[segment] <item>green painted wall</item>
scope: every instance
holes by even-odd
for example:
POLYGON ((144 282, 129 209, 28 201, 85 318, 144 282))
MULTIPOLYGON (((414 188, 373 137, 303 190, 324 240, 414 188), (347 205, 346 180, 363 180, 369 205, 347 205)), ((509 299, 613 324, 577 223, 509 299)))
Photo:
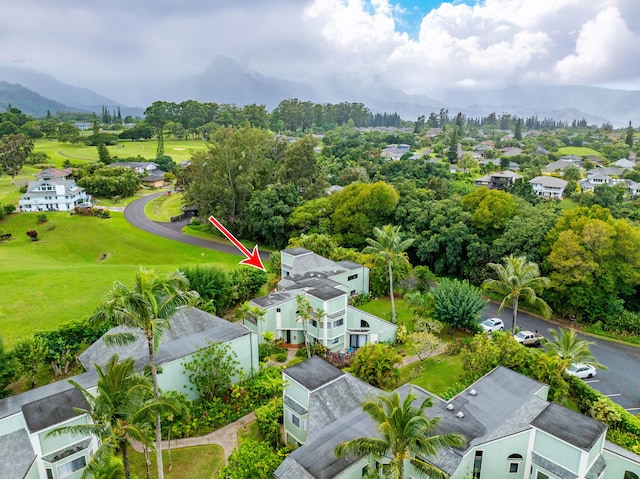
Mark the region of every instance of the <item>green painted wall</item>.
POLYGON ((308 390, 285 374, 283 374, 283 378, 285 382, 285 387, 284 394, 290 397, 305 408, 308 408, 309 400, 309 394, 308 390))
POLYGON ((551 436, 540 430, 535 430, 534 446, 533 450, 542 456, 556 463, 573 472, 578 471, 581 454, 580 450, 551 436))
POLYGON ((22 429, 26 429, 26 425, 21 411, 19 413, 3 418, 0 422, 0 427, 1 435, 5 435, 22 429))
POLYGON ((39 479, 40 477, 37 465, 37 461, 34 461, 33 465, 31 467, 27 473, 24 479, 39 479))
POLYGON ((83 415, 68 421, 56 425, 56 426, 38 433, 38 439, 40 443, 43 456, 62 449, 70 445, 78 442, 87 437, 84 435, 76 435, 68 433, 54 436, 46 436, 50 431, 63 426, 70 426, 88 423, 87 422, 87 416, 83 415))
POLYGON ((607 464, 604 473, 604 479, 623 479, 625 471, 629 471, 634 473, 640 478, 640 456, 636 462, 607 450, 603 450, 602 454, 607 464))

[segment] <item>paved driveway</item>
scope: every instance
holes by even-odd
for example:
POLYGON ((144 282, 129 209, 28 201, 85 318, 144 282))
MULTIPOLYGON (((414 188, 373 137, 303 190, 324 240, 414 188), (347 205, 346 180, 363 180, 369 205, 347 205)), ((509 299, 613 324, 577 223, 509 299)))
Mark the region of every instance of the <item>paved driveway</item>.
MULTIPOLYGON (((133 225, 145 231, 159 236, 195 246, 245 257, 235 246, 230 244, 220 243, 187 235, 181 232, 182 227, 189 223, 189 219, 178 222, 168 223, 150 221, 144 214, 144 207, 150 202, 164 193, 156 193, 144 196, 132 202, 125 208, 124 213, 125 218, 133 225)), ((260 256, 263 261, 267 261, 270 254, 261 252, 260 256)))

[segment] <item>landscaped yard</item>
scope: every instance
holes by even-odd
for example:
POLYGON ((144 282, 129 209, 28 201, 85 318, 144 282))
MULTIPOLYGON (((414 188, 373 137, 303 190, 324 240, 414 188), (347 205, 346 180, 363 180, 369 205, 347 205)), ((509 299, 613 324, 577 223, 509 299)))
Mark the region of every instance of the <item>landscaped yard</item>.
POLYGON ((0 224, 0 229, 13 235, 13 240, 0 243, 0 327, 4 343, 9 349, 21 338, 31 336, 35 330, 53 328, 60 323, 89 316, 116 280, 127 283, 133 280, 135 272, 141 265, 162 271, 171 271, 183 265, 203 263, 227 269, 238 265, 239 257, 192 246, 162 238, 145 232, 129 224, 121 213, 112 213, 112 219, 103 220, 93 217, 71 216, 67 213, 47 213, 48 222, 38 225, 36 213, 13 214, 0 224), (39 241, 31 241, 26 234, 27 229, 38 231, 39 241))
MULTIPOLYGON (((384 319, 391 320, 391 302, 389 297, 384 297, 373 300, 366 304, 358 307, 359 309, 384 319)), ((408 331, 409 332, 413 332, 413 313, 409 307, 402 298, 395 298, 395 305, 398 324, 404 324, 408 331)))
MULTIPOLYGON (((167 479, 210 479, 216 476, 218 472, 225 462, 223 449, 219 444, 181 448, 173 448, 171 451, 172 466, 172 471, 169 471, 169 463, 167 451, 163 451, 164 477, 167 479)), ((129 454, 132 475, 135 474, 139 479, 146 478, 146 471, 144 454, 135 452, 130 447, 129 454)), ((150 455, 151 462, 150 477, 153 479, 157 478, 157 471, 155 458, 155 454, 153 451, 150 455)))
POLYGON ((400 382, 404 383, 409 382, 437 395, 444 393, 448 388, 459 380, 463 371, 462 362, 460 356, 443 355, 437 356, 413 363, 401 369, 402 378, 400 382))
POLYGON ((167 222, 171 221, 171 217, 180 215, 182 212, 181 208, 183 195, 179 193, 175 193, 173 194, 165 194, 160 196, 147 204, 144 210, 146 216, 153 221, 167 222))
POLYGON ((589 156, 595 156, 600 157, 603 155, 600 152, 591 148, 587 147, 568 146, 564 147, 558 149, 558 154, 563 155, 589 156))

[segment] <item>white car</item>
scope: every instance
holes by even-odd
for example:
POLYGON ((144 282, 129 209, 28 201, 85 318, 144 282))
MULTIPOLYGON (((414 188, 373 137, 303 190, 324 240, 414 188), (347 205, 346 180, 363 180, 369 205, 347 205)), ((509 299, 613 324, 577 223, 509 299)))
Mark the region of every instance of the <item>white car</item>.
POLYGON ((504 330, 504 325, 503 321, 499 318, 489 318, 480 323, 480 325, 483 329, 485 333, 491 334, 494 331, 500 331, 504 330))
POLYGON ((582 379, 590 378, 596 376, 596 372, 597 372, 595 367, 590 365, 580 363, 570 364, 569 368, 565 369, 566 373, 572 376, 575 376, 582 379))

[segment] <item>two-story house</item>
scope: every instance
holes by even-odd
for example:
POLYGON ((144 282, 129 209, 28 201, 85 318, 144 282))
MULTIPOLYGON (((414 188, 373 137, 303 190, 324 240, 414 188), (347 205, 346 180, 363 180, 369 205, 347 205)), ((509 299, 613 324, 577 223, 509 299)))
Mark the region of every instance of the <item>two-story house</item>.
POLYGON ((568 181, 549 176, 538 176, 528 181, 532 186, 533 191, 536 195, 547 198, 562 199, 566 187, 568 183, 568 181))
MULTIPOLYGON (((606 425, 547 400, 548 386, 500 366, 492 371, 447 402, 418 387, 407 384, 397 389, 403 398, 411 388, 417 397, 416 408, 427 396, 432 398, 433 406, 424 411, 429 417, 442 417, 437 433, 450 432, 462 434, 467 442, 462 448, 442 448, 436 456, 422 458, 455 479, 637 479, 640 475, 640 457, 606 440, 606 425)), ((340 443, 361 437, 377 437, 376 426, 369 416, 349 398, 354 394, 341 375, 349 375, 338 370, 301 363, 284 371, 285 383, 285 414, 294 414, 295 409, 304 410, 307 418, 304 444, 289 455, 274 473, 277 479, 353 479, 362 477, 372 469, 383 469, 388 459, 367 457, 335 458, 334 449, 340 443), (316 407, 322 412, 339 404, 344 400, 349 401, 333 421, 327 420, 322 428, 310 430, 316 407), (314 394, 322 394, 323 388, 330 388, 329 407, 319 405, 312 399, 314 394), (313 383, 300 374, 321 371, 313 383), (341 387, 331 386, 341 380, 345 381, 341 387)), ((407 461, 404 477, 411 479, 421 477, 407 461)), ((297 430, 285 420, 285 431, 290 442, 297 430)), ((364 392, 369 398, 372 392, 364 392)))
POLYGON ((503 190, 511 187, 518 180, 523 178, 522 175, 509 170, 494 173, 475 179, 476 186, 485 186, 491 189, 498 189, 503 190))
MULTIPOLYGON (((59 381, 0 400, 0 478, 7 479, 79 479, 85 466, 98 447, 98 439, 91 435, 76 435, 68 434, 49 436, 50 432, 63 426, 85 423, 88 419, 86 415, 78 415, 73 408, 88 408, 83 395, 67 381, 59 381)), ((257 336, 239 323, 232 323, 195 308, 180 308, 171 319, 171 327, 163 335, 156 358, 160 370, 158 380, 161 389, 184 392, 193 400, 198 394, 189 382, 184 366, 198 349, 205 347, 211 342, 224 343, 234 352, 242 370, 247 374, 258 369, 257 336)), ((88 391, 94 393, 97 379, 94 363, 103 367, 114 352, 121 358, 133 357, 136 361, 136 369, 142 370, 148 362, 146 341, 140 334, 136 342, 125 346, 107 346, 102 337, 79 356, 87 371, 71 378, 88 391)), ((119 327, 109 332, 120 332, 124 329, 119 327)))
POLYGON ((261 335, 268 331, 272 331, 278 339, 293 345, 300 345, 304 343, 304 332, 306 328, 310 341, 320 343, 335 352, 362 346, 368 342, 395 341, 397 326, 389 322, 349 305, 349 298, 360 293, 369 293, 369 272, 368 268, 350 261, 334 262, 304 248, 291 248, 281 251, 281 278, 276 292, 251 300, 250 304, 266 311, 262 318, 249 317, 244 319, 245 326, 261 335), (298 309, 298 295, 306 298, 313 310, 312 317, 305 324, 300 321, 300 313, 298 309))
POLYGON ((80 187, 71 179, 49 178, 29 182, 26 193, 22 195, 19 200, 19 207, 21 211, 28 212, 57 211, 72 211, 76 206, 87 205, 91 203, 91 195, 87 194, 84 188, 80 187))

